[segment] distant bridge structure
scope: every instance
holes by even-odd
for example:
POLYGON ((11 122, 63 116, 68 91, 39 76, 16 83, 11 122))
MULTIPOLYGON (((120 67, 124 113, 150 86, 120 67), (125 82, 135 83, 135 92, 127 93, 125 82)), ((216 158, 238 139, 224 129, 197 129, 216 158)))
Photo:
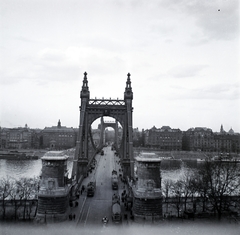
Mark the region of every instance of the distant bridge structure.
POLYGON ((121 161, 123 168, 123 176, 128 177, 134 177, 134 171, 132 131, 132 115, 133 109, 132 105, 133 95, 130 77, 130 73, 127 74, 127 78, 125 90, 124 95, 124 99, 96 99, 98 98, 92 99, 90 97, 90 93, 88 85, 87 73, 85 71, 82 87, 80 94, 81 103, 80 110, 79 130, 78 135, 75 154, 73 163, 72 174, 72 180, 79 186, 81 179, 87 175, 88 168, 91 162, 99 149, 95 145, 92 136, 91 125, 96 119, 101 118, 105 116, 114 118, 116 121, 113 123, 102 122, 102 128, 110 126, 114 128, 116 133, 118 123, 120 123, 123 129, 122 140, 118 150, 121 161))
POLYGON ((101 127, 100 136, 100 143, 99 148, 102 148, 104 144, 104 133, 105 129, 109 127, 113 128, 115 132, 114 139, 114 147, 117 149, 119 149, 120 146, 118 144, 119 140, 118 142, 118 124, 117 120, 113 121, 107 121, 102 118, 104 117, 101 117, 101 122, 100 129, 101 127))

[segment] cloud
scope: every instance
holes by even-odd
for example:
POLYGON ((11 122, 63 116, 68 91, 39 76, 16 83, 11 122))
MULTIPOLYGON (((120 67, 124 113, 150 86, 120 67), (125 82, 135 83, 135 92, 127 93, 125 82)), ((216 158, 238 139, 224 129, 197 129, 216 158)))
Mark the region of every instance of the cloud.
POLYGON ((183 78, 194 77, 200 74, 204 69, 208 67, 208 65, 204 65, 204 64, 202 65, 196 65, 178 66, 174 67, 167 73, 171 74, 169 75, 177 78, 183 78))
POLYGON ((220 4, 219 9, 218 9, 216 1, 214 5, 206 6, 205 9, 205 14, 199 14, 197 19, 196 22, 197 25, 202 28, 203 32, 203 37, 201 38, 208 38, 218 40, 230 40, 236 38, 239 33, 239 14, 238 9, 239 11, 238 2, 236 1, 232 1, 236 3, 234 4, 228 4, 228 1, 221 2, 225 4, 220 4))
POLYGON ((66 56, 64 52, 63 51, 51 48, 45 48, 39 52, 39 58, 42 60, 46 60, 48 62, 55 61, 53 62, 57 61, 55 62, 61 61, 67 58, 66 57, 66 56))
POLYGON ((192 100, 190 99, 213 100, 236 100, 240 99, 240 92, 239 93, 240 83, 235 83, 237 84, 219 84, 204 86, 203 85, 196 88, 191 88, 179 86, 171 86, 171 87, 174 91, 170 93, 174 93, 176 95, 172 98, 175 99, 187 99, 192 100))
MULTIPOLYGON (((73 80, 77 80, 82 76, 81 72, 87 71, 92 76, 99 77, 96 79, 101 79, 101 83, 107 82, 110 75, 124 71, 128 72, 126 68, 126 62, 124 59, 124 53, 120 54, 107 48, 99 46, 71 46, 66 48, 50 47, 43 48, 34 53, 21 55, 12 67, 8 66, 2 67, 0 72, 1 74, 0 84, 11 84, 23 80, 42 81, 38 84, 46 84, 46 82, 55 81, 68 82, 73 80)), ((111 77, 111 81, 116 78, 111 77)))
POLYGON ((194 23, 199 29, 197 34, 192 34, 193 37, 192 40, 198 40, 202 43, 211 40, 231 40, 239 36, 239 0, 232 0, 230 5, 228 0, 214 0, 208 1, 190 0, 162 0, 160 3, 160 7, 164 7, 166 10, 174 12, 178 17, 177 19, 181 22, 185 19, 194 23))

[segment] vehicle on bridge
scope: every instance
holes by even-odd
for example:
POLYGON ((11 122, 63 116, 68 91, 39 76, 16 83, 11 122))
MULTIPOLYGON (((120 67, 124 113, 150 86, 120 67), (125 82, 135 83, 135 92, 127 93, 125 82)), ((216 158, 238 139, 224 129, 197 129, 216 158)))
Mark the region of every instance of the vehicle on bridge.
POLYGON ((117 202, 113 204, 112 207, 112 221, 118 223, 120 223, 122 221, 121 208, 120 204, 117 202))
POLYGON ((115 193, 114 193, 112 197, 112 221, 117 223, 122 221, 121 208, 120 202, 120 198, 119 194, 115 193))
POLYGON ((113 190, 117 190, 118 188, 118 177, 117 172, 118 171, 114 170, 112 172, 112 188, 113 190))
POLYGON ((112 204, 119 203, 120 205, 120 196, 119 195, 114 193, 112 197, 112 204))
POLYGON ((96 188, 96 180, 92 181, 90 181, 87 186, 87 196, 94 196, 94 195, 96 188))

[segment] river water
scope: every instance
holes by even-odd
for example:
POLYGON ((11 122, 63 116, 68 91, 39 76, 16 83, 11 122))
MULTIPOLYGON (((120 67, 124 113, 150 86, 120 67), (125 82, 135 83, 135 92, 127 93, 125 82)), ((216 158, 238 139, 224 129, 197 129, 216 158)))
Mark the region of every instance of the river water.
MULTIPOLYGON (((20 160, 22 161, 16 160, 10 160, 0 159, 0 179, 9 177, 10 178, 14 179, 25 178, 33 178, 34 176, 38 177, 41 173, 42 164, 42 160, 41 159, 35 160, 20 160)), ((69 175, 71 175, 72 163, 72 161, 68 161, 68 167, 69 175)))
POLYGON ((25 177, 30 178, 35 176, 39 176, 41 171, 42 163, 41 159, 35 160, 12 160, 0 159, 0 179, 8 177, 18 179, 22 177, 25 177))
MULTIPOLYGON (((42 164, 42 160, 41 159, 35 160, 12 160, 0 159, 0 179, 9 177, 14 179, 18 179, 23 177, 30 178, 35 176, 39 176, 41 173, 42 164)), ((179 179, 180 176, 184 174, 184 169, 186 169, 186 167, 196 169, 197 165, 196 161, 192 161, 186 165, 186 161, 183 165, 183 162, 179 160, 174 161, 170 161, 164 160, 161 165, 161 171, 162 179, 171 179, 175 181, 175 180, 179 179), (184 165, 185 167, 182 166, 184 165)), ((69 177, 71 176, 72 166, 72 159, 68 160, 68 164, 69 177)))

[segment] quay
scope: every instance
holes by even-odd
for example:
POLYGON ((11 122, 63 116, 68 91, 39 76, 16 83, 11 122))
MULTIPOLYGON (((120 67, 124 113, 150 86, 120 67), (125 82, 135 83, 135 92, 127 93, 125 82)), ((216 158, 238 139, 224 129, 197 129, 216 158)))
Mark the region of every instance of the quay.
POLYGON ((43 156, 47 151, 45 150, 0 150, 0 159, 13 160, 37 160, 43 156))

